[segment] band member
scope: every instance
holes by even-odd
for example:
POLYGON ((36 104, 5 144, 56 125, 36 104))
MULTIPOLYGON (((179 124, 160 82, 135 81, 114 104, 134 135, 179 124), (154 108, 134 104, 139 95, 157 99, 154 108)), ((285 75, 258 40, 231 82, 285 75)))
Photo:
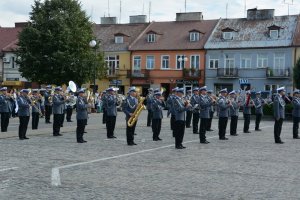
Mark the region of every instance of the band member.
POLYGON ((70 91, 70 96, 68 100, 67 99, 66 108, 66 118, 67 122, 72 122, 71 118, 72 116, 74 102, 73 105, 70 101, 71 99, 75 99, 75 97, 72 91, 70 91))
POLYGON ((125 113, 126 117, 126 131, 127 143, 129 146, 136 145, 136 144, 134 141, 134 134, 137 121, 134 123, 132 127, 129 127, 128 125, 128 121, 133 114, 136 109, 138 104, 137 93, 136 89, 135 87, 131 87, 129 90, 129 94, 124 103, 123 108, 123 112, 125 113))
POLYGON ((281 139, 280 137, 282 128, 283 121, 285 117, 285 106, 286 104, 284 100, 285 90, 285 88, 283 87, 277 89, 277 93, 275 97, 274 98, 274 104, 273 102, 274 112, 275 123, 274 126, 274 135, 275 143, 282 144, 284 143, 281 139))
POLYGON ((184 135, 185 127, 185 112, 189 109, 191 108, 191 104, 188 103, 183 101, 184 89, 182 88, 178 88, 180 89, 177 89, 175 98, 174 99, 175 120, 175 125, 174 130, 175 128, 175 148, 178 149, 182 149, 187 148, 182 145, 184 135))
POLYGON ((295 90, 294 93, 293 102, 292 100, 293 108, 292 114, 293 116, 293 138, 296 139, 300 139, 299 135, 298 134, 299 125, 300 119, 300 92, 299 90, 295 90))
POLYGON ((77 143, 83 143, 88 142, 83 139, 84 131, 85 127, 87 123, 88 114, 87 109, 88 105, 85 100, 84 97, 84 93, 85 93, 84 89, 82 89, 78 91, 78 97, 76 101, 76 111, 77 126, 76 133, 77 143))
POLYGON ((106 123, 107 115, 106 106, 105 108, 106 104, 106 95, 107 93, 105 89, 102 93, 102 98, 101 96, 102 104, 102 108, 103 114, 102 123, 105 124, 106 123))
POLYGON ((152 112, 151 108, 152 108, 151 104, 153 100, 154 96, 153 98, 153 89, 151 88, 148 89, 148 94, 146 98, 147 103, 146 107, 148 111, 147 120, 147 126, 149 127, 151 126, 152 116, 152 112))
POLYGON ((206 140, 206 133, 207 123, 209 122, 210 116, 210 109, 212 105, 212 103, 207 95, 207 87, 205 86, 199 89, 200 92, 199 101, 198 103, 200 107, 200 125, 199 129, 200 143, 206 144, 210 143, 206 140))
POLYGON ((39 96, 38 91, 37 89, 33 89, 32 92, 31 102, 32 108, 32 130, 34 130, 38 129, 39 117, 40 117, 41 109, 41 101, 39 96))
POLYGON ((106 120, 107 138, 111 139, 112 138, 116 138, 114 135, 115 126, 116 122, 117 110, 117 98, 115 93, 115 89, 111 87, 106 90, 107 91, 106 102, 105 100, 106 105, 105 108, 106 106, 107 115, 106 120))
POLYGON ((7 132, 7 127, 8 129, 10 115, 11 111, 11 107, 9 102, 10 98, 7 94, 7 89, 8 88, 4 87, 0 89, 0 91, 3 93, 0 96, 0 104, 1 122, 1 132, 7 132))
POLYGON ((54 101, 52 100, 54 99, 50 100, 52 97, 51 93, 52 89, 52 87, 53 86, 49 85, 47 86, 46 87, 46 91, 44 95, 45 101, 45 122, 47 123, 51 123, 50 120, 50 119, 52 112, 52 103, 54 103, 50 101, 54 101))
MULTIPOLYGON (((190 128, 191 126, 192 114, 193 114, 192 110, 187 110, 186 113, 186 128, 190 128)), ((192 91, 193 90, 188 90, 186 96, 184 98, 185 100, 190 102, 191 101, 192 93, 191 95, 192 91)))
POLYGON ((40 117, 44 117, 45 115, 45 93, 46 89, 42 88, 39 90, 41 97, 41 106, 40 104, 41 108, 42 116, 40 117))
POLYGON ((60 87, 56 87, 55 89, 55 93, 53 97, 53 112, 54 116, 53 121, 53 136, 62 136, 62 134, 60 134, 60 129, 62 124, 62 119, 64 116, 65 102, 65 98, 60 94, 62 90, 62 88, 60 87))
POLYGON ((28 97, 29 90, 25 89, 23 89, 20 91, 20 95, 17 99, 18 109, 18 114, 20 122, 19 127, 19 131, 18 129, 19 134, 19 138, 20 140, 29 139, 26 135, 28 125, 30 117, 30 105, 31 103, 28 97))
POLYGON ((219 117, 219 121, 218 125, 219 129, 219 139, 222 140, 227 140, 229 139, 225 137, 226 133, 226 130, 228 121, 229 109, 232 105, 230 101, 226 100, 227 93, 227 88, 220 90, 220 96, 218 100, 219 117))
POLYGON ((265 101, 261 98, 261 91, 257 92, 256 93, 256 97, 254 101, 255 112, 256 116, 255 125, 255 131, 261 131, 261 129, 259 128, 262 116, 263 116, 263 106, 265 105, 265 101))
POLYGON ((154 97, 152 101, 151 107, 152 113, 152 127, 153 137, 153 141, 158 141, 163 139, 159 138, 160 133, 161 129, 161 125, 163 116, 163 102, 161 98, 162 97, 162 93, 158 91, 159 92, 154 93, 154 97))
POLYGON ((246 133, 252 133, 249 130, 250 121, 251 113, 251 108, 253 105, 253 101, 251 99, 251 92, 249 91, 247 91, 246 94, 244 101, 243 108, 244 121, 244 125, 243 132, 246 133))
POLYGON ((193 134, 199 134, 198 131, 198 127, 200 115, 199 104, 198 105, 199 99, 199 88, 195 87, 197 88, 193 88, 193 94, 191 98, 191 101, 190 101, 193 108, 194 108, 192 112, 193 112, 193 118, 192 122, 193 128, 193 134))
POLYGON ((175 129, 174 131, 175 123, 175 115, 174 104, 174 100, 176 95, 175 95, 178 88, 178 87, 172 89, 172 94, 168 97, 167 102, 168 112, 167 116, 169 116, 171 113, 170 124, 170 125, 172 132, 173 137, 175 137, 175 131, 174 133, 175 129))
POLYGON ((237 136, 237 128, 239 113, 239 111, 241 103, 237 98, 236 96, 236 92, 234 91, 233 91, 229 93, 230 97, 229 101, 230 100, 232 105, 229 110, 229 116, 231 117, 230 128, 230 135, 233 136, 237 136))
POLYGON ((209 99, 212 103, 212 105, 211 105, 209 113, 210 113, 210 117, 208 121, 206 131, 214 131, 211 128, 213 116, 214 116, 215 109, 216 97, 213 97, 213 93, 212 95, 213 91, 212 90, 208 90, 207 93, 209 99))

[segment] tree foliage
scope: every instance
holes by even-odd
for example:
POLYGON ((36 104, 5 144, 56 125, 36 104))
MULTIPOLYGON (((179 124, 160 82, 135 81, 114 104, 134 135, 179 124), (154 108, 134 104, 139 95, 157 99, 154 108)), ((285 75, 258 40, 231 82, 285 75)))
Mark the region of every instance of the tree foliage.
POLYGON ((20 64, 20 71, 22 76, 34 82, 60 85, 68 83, 71 79, 79 85, 93 80, 95 72, 97 78, 102 78, 106 70, 102 53, 98 51, 99 44, 93 49, 89 46, 89 42, 94 38, 92 26, 85 12, 81 10, 81 4, 76 0, 46 0, 43 2, 36 0, 33 5, 29 23, 27 27, 23 29, 19 36, 19 47, 17 51, 18 57, 18 64, 20 64))
POLYGON ((294 83, 295 87, 299 89, 300 87, 300 57, 297 61, 295 67, 294 65, 293 75, 294 83))

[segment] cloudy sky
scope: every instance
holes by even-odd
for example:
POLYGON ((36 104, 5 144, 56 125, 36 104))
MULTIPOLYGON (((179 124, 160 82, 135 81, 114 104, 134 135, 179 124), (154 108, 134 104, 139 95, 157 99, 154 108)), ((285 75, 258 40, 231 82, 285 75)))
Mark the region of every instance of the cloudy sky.
MULTIPOLYGON (((175 13, 185 11, 185 0, 80 0, 83 8, 91 18, 91 20, 97 23, 100 23, 100 17, 107 16, 115 16, 118 18, 118 22, 127 23, 130 15, 146 14, 149 18, 149 9, 150 11, 150 21, 158 21, 175 20, 175 13), (120 14, 120 3, 122 9, 120 14)), ((300 14, 300 0, 186 0, 186 12, 195 12, 202 11, 205 19, 217 19, 221 17, 226 18, 226 6, 228 19, 229 18, 245 17, 245 3, 247 9, 258 7, 258 9, 272 8, 275 9, 275 15, 288 15, 288 7, 287 3, 294 4, 289 6, 289 14, 300 14)), ((18 22, 27 21, 29 18, 29 13, 34 0, 0 0, 0 11, 1 15, 0 20, 0 26, 5 27, 14 26, 14 22, 18 22)))

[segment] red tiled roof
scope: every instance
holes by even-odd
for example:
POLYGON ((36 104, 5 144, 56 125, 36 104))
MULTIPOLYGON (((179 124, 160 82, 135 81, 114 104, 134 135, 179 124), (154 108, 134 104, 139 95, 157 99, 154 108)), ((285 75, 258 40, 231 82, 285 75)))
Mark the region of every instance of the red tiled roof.
POLYGON ((0 52, 5 51, 13 50, 16 46, 19 32, 23 29, 19 27, 17 28, 0 28, 0 52))
POLYGON ((182 21, 160 22, 152 22, 138 39, 130 46, 130 50, 178 50, 199 49, 203 49, 206 42, 218 21, 219 20, 202 20, 200 21, 182 21), (200 41, 194 42, 190 42, 190 38, 189 33, 192 30, 197 30, 201 33, 200 37, 200 41), (147 40, 147 34, 150 30, 154 32, 159 33, 159 35, 156 42, 148 43, 147 40))

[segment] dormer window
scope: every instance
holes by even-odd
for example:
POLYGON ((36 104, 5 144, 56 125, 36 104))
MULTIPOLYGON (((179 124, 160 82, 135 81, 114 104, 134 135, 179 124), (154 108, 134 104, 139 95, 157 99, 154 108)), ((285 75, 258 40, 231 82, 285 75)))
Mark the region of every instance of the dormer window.
POLYGON ((223 32, 223 39, 228 40, 232 40, 233 39, 232 32, 223 32))
POLYGON ((147 39, 148 43, 152 43, 156 41, 156 34, 154 33, 148 33, 147 39))
POLYGON ((122 36, 115 36, 115 42, 116 44, 120 44, 124 43, 124 37, 122 36))
POLYGON ((279 37, 279 31, 277 30, 270 30, 270 34, 269 32, 270 37, 274 39, 279 37))
POLYGON ((190 32, 190 41, 193 42, 201 40, 200 39, 200 33, 198 32, 190 32))

